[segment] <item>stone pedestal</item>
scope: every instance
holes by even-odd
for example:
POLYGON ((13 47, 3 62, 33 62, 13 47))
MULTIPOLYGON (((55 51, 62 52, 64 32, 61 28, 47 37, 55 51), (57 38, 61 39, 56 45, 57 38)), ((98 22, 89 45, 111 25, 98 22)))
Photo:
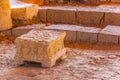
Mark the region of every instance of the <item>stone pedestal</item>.
POLYGON ((11 14, 9 1, 7 0, 0 0, 0 32, 2 30, 6 30, 11 28, 12 26, 11 14))
POLYGON ((64 47, 64 38, 66 34, 67 33, 59 31, 47 30, 43 30, 35 29, 33 30, 28 33, 17 38, 15 42, 16 42, 17 49, 17 53, 15 57, 16 62, 21 64, 25 61, 30 61, 34 62, 41 63, 43 67, 53 67, 51 66, 55 65, 57 59, 58 60, 60 58, 64 58, 66 53, 66 49, 64 47))

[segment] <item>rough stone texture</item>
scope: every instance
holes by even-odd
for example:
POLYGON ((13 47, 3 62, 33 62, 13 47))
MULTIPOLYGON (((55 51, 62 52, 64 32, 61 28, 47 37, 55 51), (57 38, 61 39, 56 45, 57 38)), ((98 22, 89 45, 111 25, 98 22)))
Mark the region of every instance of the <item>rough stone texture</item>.
POLYGON ((77 42, 87 42, 96 43, 98 40, 98 33, 99 33, 101 29, 100 28, 88 27, 82 27, 78 30, 77 31, 77 42))
POLYGON ((79 9, 78 8, 77 15, 77 20, 78 24, 80 24, 88 26, 99 26, 103 25, 103 20, 105 13, 100 11, 99 9, 97 12, 97 9, 87 8, 86 9, 82 8, 85 10, 79 9))
POLYGON ((66 53, 66 49, 64 47, 64 38, 66 34, 65 33, 65 32, 56 31, 50 30, 45 30, 35 29, 33 30, 28 33, 17 38, 15 42, 16 42, 17 48, 17 53, 15 57, 16 62, 19 63, 23 63, 23 61, 31 61, 41 63, 43 67, 53 67, 51 66, 55 65, 56 61, 57 60, 62 57, 63 58, 64 58, 66 53))
POLYGON ((113 43, 118 44, 119 40, 120 32, 120 27, 118 26, 113 26, 110 25, 106 26, 101 32, 100 30, 99 37, 99 42, 109 43, 113 43))
POLYGON ((12 28, 12 21, 11 16, 10 7, 9 0, 1 0, 0 3, 0 31, 5 30, 12 28))
POLYGON ((56 30, 65 31, 66 33, 65 41, 70 42, 76 42, 76 37, 77 39, 76 34, 77 36, 77 31, 79 28, 79 26, 74 25, 60 24, 54 24, 56 25, 51 25, 43 28, 45 29, 52 30, 56 30))
POLYGON ((47 9, 45 8, 40 7, 38 11, 38 19, 42 22, 46 22, 47 15, 46 14, 47 9))
POLYGON ((37 28, 41 29, 39 28, 46 26, 43 24, 35 24, 31 25, 23 26, 17 27, 12 29, 12 36, 17 37, 27 33, 28 32, 33 29, 37 28))
POLYGON ((49 8, 47 11, 47 21, 53 23, 65 23, 72 24, 76 24, 76 14, 75 16, 76 12, 76 9, 67 8, 61 7, 52 7, 54 8, 49 8))
POLYGON ((11 15, 13 20, 13 25, 15 26, 18 25, 16 26, 21 25, 30 24, 34 23, 32 22, 35 17, 37 17, 38 11, 38 6, 33 4, 15 4, 11 6, 11 12, 12 10, 11 14, 12 13, 11 15), (31 13, 31 11, 32 11, 32 12, 31 13))

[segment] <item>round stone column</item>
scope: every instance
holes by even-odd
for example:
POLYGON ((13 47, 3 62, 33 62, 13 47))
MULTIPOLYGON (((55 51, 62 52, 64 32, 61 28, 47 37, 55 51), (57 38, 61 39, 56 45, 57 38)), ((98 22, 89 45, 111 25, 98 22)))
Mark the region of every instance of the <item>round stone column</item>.
POLYGON ((13 26, 12 25, 11 13, 9 0, 0 0, 0 31, 9 29, 13 26))

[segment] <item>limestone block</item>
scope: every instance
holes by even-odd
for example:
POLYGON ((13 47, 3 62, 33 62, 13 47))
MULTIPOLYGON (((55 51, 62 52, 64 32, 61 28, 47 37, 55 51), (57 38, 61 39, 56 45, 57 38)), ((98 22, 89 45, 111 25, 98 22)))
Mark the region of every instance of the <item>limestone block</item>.
POLYGON ((118 25, 116 26, 120 25, 120 21, 119 23, 120 19, 120 12, 113 12, 115 11, 111 12, 105 14, 105 24, 108 25, 118 25))
POLYGON ((53 23, 65 23, 72 24, 76 24, 76 14, 75 16, 76 12, 76 9, 67 8, 61 7, 55 7, 53 8, 49 8, 47 11, 47 21, 53 23))
POLYGON ((17 37, 22 35, 25 34, 31 30, 36 28, 40 29, 42 27, 46 25, 43 24, 35 24, 31 25, 23 26, 17 27, 12 29, 12 36, 17 37))
POLYGON ((14 25, 18 25, 27 24, 32 24, 32 19, 35 17, 37 17, 38 11, 38 6, 33 4, 18 4, 11 6, 12 13, 11 11, 12 14, 11 14, 13 21, 14 25))
POLYGON ((46 22, 46 19, 47 15, 46 14, 47 8, 42 8, 41 6, 38 11, 38 19, 42 22, 46 22))
POLYGON ((12 28, 12 23, 11 14, 9 2, 8 0, 1 0, 0 3, 0 32, 2 30, 6 30, 12 28))
POLYGON ((91 8, 87 8, 83 9, 79 9, 77 12, 77 20, 78 24, 81 24, 87 26, 99 26, 103 25, 104 15, 105 15, 104 12, 102 12, 98 10, 98 11, 91 8))
POLYGON ((120 34, 120 27, 118 26, 113 26, 110 25, 106 26, 101 32, 100 30, 99 37, 99 42, 108 43, 113 43, 118 44, 119 40, 118 42, 120 34))
POLYGON ((65 31, 66 33, 65 41, 68 42, 76 42, 76 37, 77 39, 76 35, 77 37, 77 31, 79 28, 79 26, 74 25, 60 24, 55 24, 53 25, 48 26, 43 28, 49 30, 54 30, 65 31))
POLYGON ((99 33, 101 29, 100 28, 88 27, 83 27, 85 28, 80 28, 77 32, 77 42, 87 42, 96 43, 98 40, 98 33, 99 33))
POLYGON ((35 29, 31 31, 26 34, 23 35, 19 37, 15 40, 17 48, 17 52, 15 56, 15 59, 17 63, 23 63, 23 61, 29 61, 41 63, 43 67, 53 67, 51 66, 55 65, 57 59, 58 60, 60 58, 65 57, 66 51, 66 49, 64 47, 64 38, 66 34, 65 33, 65 32, 56 31, 50 30, 45 30, 35 29))

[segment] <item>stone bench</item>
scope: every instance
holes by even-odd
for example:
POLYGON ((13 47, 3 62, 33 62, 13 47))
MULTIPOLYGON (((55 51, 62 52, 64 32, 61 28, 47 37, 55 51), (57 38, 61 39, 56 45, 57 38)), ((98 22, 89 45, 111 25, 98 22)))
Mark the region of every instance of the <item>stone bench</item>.
POLYGON ((60 58, 64 58, 66 53, 66 49, 64 47, 64 38, 66 34, 66 33, 61 31, 47 30, 45 30, 35 29, 31 31, 26 34, 23 35, 19 37, 15 40, 17 48, 17 52, 15 56, 15 60, 18 64, 22 64, 25 61, 30 61, 40 63, 42 64, 42 67, 53 67, 51 66, 55 65, 57 59, 58 60, 60 58))

